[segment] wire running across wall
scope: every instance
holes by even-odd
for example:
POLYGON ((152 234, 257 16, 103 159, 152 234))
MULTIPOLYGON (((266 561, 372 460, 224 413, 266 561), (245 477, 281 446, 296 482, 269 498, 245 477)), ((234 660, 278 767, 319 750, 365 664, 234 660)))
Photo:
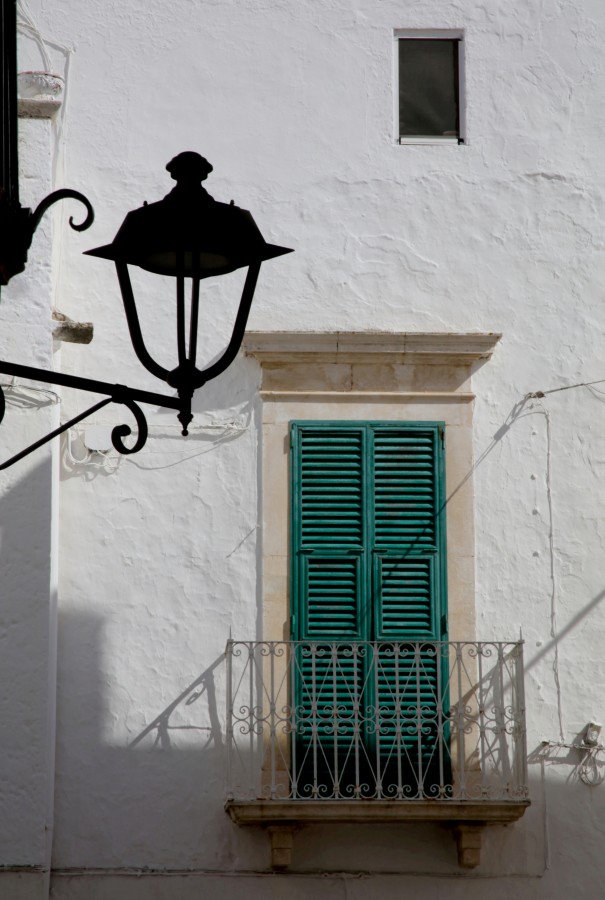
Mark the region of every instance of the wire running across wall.
POLYGON ((579 777, 584 783, 592 785, 600 784, 604 777, 598 772, 597 756, 600 751, 605 750, 601 745, 590 747, 576 743, 570 744, 565 741, 565 732, 562 708, 562 694, 559 664, 559 636, 557 618, 558 585, 556 576, 555 557, 553 497, 552 482, 552 425, 550 412, 543 401, 549 395, 582 387, 587 389, 592 396, 601 402, 605 402, 605 391, 599 390, 596 385, 605 384, 605 379, 599 379, 587 382, 581 382, 550 389, 533 391, 526 394, 523 401, 525 404, 532 400, 536 401, 539 408, 545 419, 547 451, 546 468, 546 489, 549 523, 549 544, 551 589, 550 630, 554 654, 553 663, 553 673, 557 698, 557 710, 559 730, 559 740, 546 742, 548 746, 580 749, 585 753, 579 767, 579 777))

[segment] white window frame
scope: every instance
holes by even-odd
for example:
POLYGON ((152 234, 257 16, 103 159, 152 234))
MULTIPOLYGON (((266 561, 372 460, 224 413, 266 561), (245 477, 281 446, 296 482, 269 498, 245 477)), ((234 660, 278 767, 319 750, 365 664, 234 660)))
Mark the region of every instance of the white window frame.
POLYGON ((394 30, 393 53, 393 128, 395 143, 399 145, 450 145, 460 146, 468 144, 466 117, 465 38, 464 29, 415 29, 399 28, 394 30), (453 40, 458 41, 458 103, 459 133, 457 137, 413 136, 400 137, 399 132, 399 43, 401 39, 428 40, 453 40))

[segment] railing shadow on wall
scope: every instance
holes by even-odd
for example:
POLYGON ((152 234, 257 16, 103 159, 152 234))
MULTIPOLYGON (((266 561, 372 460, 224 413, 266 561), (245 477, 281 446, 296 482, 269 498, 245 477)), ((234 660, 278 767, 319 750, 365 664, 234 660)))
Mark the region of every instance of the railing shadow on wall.
POLYGON ((206 746, 212 744, 219 751, 223 746, 223 735, 218 710, 216 694, 215 673, 218 667, 224 664, 226 656, 222 654, 199 676, 190 684, 148 725, 128 744, 128 749, 133 749, 143 741, 148 735, 153 735, 153 745, 168 749, 172 746, 170 731, 189 730, 194 730, 207 733, 206 746), (183 704, 188 707, 203 700, 205 699, 210 720, 210 726, 178 725, 171 725, 170 720, 175 711, 183 704))

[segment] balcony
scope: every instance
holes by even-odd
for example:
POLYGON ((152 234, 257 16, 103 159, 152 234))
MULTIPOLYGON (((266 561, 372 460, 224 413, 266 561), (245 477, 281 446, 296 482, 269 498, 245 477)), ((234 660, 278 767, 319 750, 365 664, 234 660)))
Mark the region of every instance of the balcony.
POLYGON ((493 642, 251 642, 229 641, 227 648, 228 684, 228 812, 236 824, 264 826, 270 831, 274 869, 290 865, 294 830, 302 824, 437 821, 452 826, 457 840, 459 866, 472 868, 480 863, 481 829, 489 825, 510 823, 521 817, 528 805, 522 644, 493 642))

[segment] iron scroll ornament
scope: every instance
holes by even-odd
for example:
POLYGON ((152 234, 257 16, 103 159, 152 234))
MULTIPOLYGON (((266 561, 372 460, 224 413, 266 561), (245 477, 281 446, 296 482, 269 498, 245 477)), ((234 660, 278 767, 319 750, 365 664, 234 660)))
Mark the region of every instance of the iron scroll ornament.
POLYGON ((68 188, 64 188, 54 191, 42 200, 31 215, 31 220, 32 234, 35 232, 45 212, 55 203, 64 199, 74 199, 82 203, 86 208, 86 218, 80 223, 75 223, 72 215, 69 219, 69 224, 72 229, 79 232, 86 230, 93 224, 94 218, 94 210, 89 200, 81 192, 68 188))
POLYGON ((54 191, 41 201, 34 211, 30 209, 9 203, 6 198, 0 198, 0 234, 2 238, 0 252, 0 286, 5 286, 13 276, 24 271, 27 261, 27 256, 34 234, 47 210, 56 202, 66 199, 73 199, 82 203, 86 209, 86 218, 81 222, 75 222, 72 215, 69 219, 70 228, 80 232, 89 228, 94 220, 94 210, 89 200, 81 192, 67 188, 54 191))
MULTIPOLYGON (((146 418, 140 407, 128 394, 128 389, 116 384, 115 395, 104 399, 95 404, 10 458, 0 465, 0 471, 5 470, 80 422, 112 402, 124 404, 134 416, 137 426, 137 436, 133 446, 124 444, 123 438, 133 434, 130 426, 126 424, 116 425, 111 432, 111 438, 114 449, 120 454, 127 455, 138 452, 145 446, 148 436, 148 426, 146 418)), ((6 406, 4 389, 0 386, 0 424, 4 417, 6 406)))

